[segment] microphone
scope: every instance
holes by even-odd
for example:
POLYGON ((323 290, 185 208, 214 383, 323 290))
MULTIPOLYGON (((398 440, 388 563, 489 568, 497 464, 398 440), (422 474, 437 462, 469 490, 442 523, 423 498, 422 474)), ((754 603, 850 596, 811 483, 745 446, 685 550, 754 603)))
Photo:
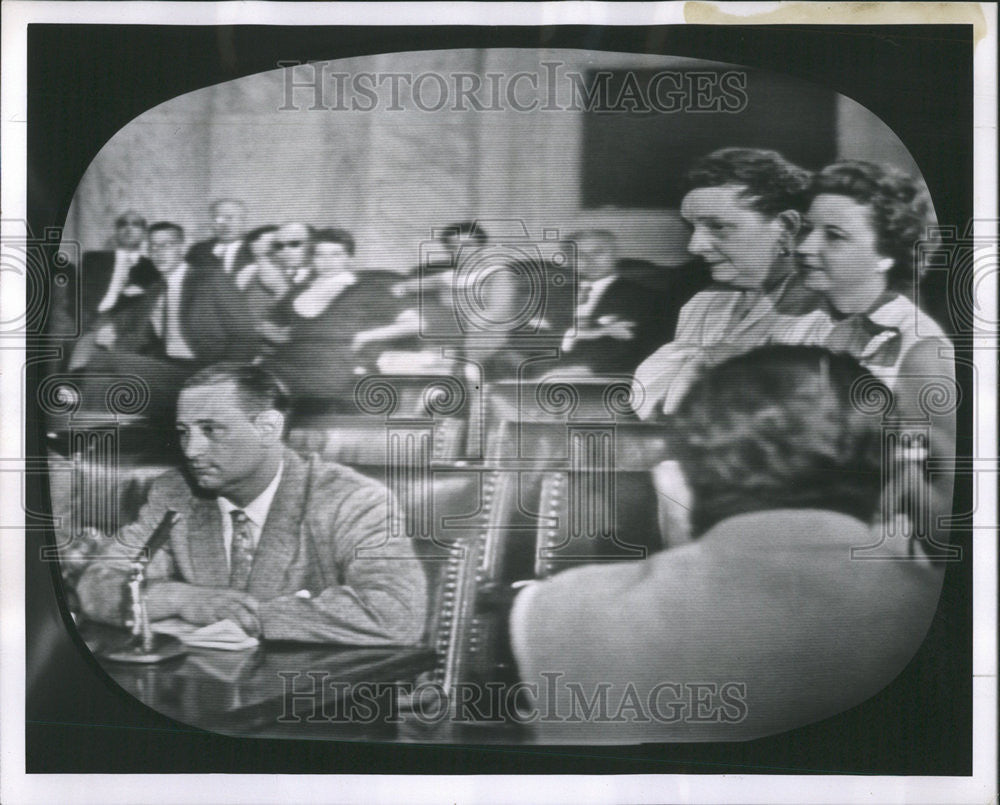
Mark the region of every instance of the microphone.
POLYGON ((148 563, 159 549, 169 540, 173 526, 180 518, 180 514, 173 510, 167 510, 150 537, 132 560, 133 563, 148 563))
POLYGON ((131 561, 132 571, 127 583, 132 615, 132 635, 125 644, 102 653, 103 658, 119 662, 148 664, 155 663, 186 653, 186 649, 180 641, 171 636, 153 633, 146 608, 145 571, 147 565, 156 553, 169 539, 172 528, 180 516, 175 510, 167 510, 146 542, 131 561))

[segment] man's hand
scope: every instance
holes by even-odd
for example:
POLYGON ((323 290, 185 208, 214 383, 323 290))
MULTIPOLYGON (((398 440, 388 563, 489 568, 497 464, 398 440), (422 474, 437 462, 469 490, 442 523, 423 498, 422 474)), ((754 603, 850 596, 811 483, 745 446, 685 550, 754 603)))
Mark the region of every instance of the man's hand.
POLYGON ((632 340, 635 336, 635 325, 633 321, 623 319, 613 315, 599 317, 595 326, 580 329, 576 336, 576 340, 590 340, 607 337, 625 341, 632 340))
POLYGON ((186 621, 200 625, 207 625, 225 619, 229 619, 238 624, 249 636, 258 636, 261 630, 261 625, 257 612, 259 604, 255 598, 247 593, 229 588, 219 588, 201 587, 188 590, 178 608, 178 615, 186 621))
POLYGON ((115 344, 117 337, 116 329, 113 323, 108 322, 104 324, 96 330, 94 338, 94 343, 99 346, 111 349, 115 344))

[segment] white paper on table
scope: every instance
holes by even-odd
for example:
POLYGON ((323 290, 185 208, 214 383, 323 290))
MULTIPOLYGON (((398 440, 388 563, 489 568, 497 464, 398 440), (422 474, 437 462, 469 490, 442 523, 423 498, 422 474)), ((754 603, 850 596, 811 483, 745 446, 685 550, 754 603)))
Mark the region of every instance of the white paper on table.
POLYGON ((237 624, 231 620, 226 619, 201 627, 189 623, 178 618, 170 618, 153 623, 151 627, 154 632, 174 636, 190 647, 230 650, 241 650, 259 645, 259 640, 249 635, 237 624))

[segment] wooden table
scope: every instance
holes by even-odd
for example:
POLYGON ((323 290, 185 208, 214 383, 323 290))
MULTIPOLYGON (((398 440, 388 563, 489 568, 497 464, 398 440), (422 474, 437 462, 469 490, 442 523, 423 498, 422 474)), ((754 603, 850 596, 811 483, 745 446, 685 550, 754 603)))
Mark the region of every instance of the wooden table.
POLYGON ((267 642, 243 651, 191 649, 185 655, 151 665, 114 662, 99 658, 103 649, 119 646, 127 637, 125 630, 90 623, 80 626, 81 635, 109 677, 125 691, 153 709, 177 721, 209 731, 238 736, 373 740, 400 739, 397 695, 405 684, 413 684, 418 675, 433 668, 436 655, 429 649, 417 647, 364 647, 267 642))

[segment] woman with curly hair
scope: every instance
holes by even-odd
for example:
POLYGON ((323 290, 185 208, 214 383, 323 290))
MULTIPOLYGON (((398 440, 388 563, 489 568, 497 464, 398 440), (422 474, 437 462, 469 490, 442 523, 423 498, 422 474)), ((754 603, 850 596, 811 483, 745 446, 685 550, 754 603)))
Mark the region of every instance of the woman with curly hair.
POLYGON ((793 254, 812 175, 774 151, 746 148, 726 148, 714 152, 695 163, 686 176, 688 190, 682 201, 680 214, 692 228, 688 251, 706 261, 715 285, 695 295, 681 310, 673 341, 660 348, 643 362, 635 373, 634 392, 637 413, 643 420, 670 413, 699 372, 729 357, 767 343, 802 344, 822 343, 831 325, 820 296, 802 287, 793 254))
POLYGON ((923 433, 910 436, 906 455, 907 481, 895 494, 930 501, 908 512, 911 521, 929 516, 923 526, 933 535, 937 516, 950 510, 952 477, 947 473, 935 476, 931 498, 926 497, 923 464, 928 457, 952 459, 955 445, 955 412, 959 399, 951 344, 937 324, 911 301, 913 288, 920 278, 915 259, 917 241, 929 242, 929 227, 935 223, 934 208, 924 183, 898 170, 863 161, 843 161, 828 166, 814 178, 806 221, 808 231, 797 250, 805 285, 827 297, 837 320, 825 343, 828 349, 850 353, 893 391, 894 404, 886 423, 893 428, 909 422, 923 433))

